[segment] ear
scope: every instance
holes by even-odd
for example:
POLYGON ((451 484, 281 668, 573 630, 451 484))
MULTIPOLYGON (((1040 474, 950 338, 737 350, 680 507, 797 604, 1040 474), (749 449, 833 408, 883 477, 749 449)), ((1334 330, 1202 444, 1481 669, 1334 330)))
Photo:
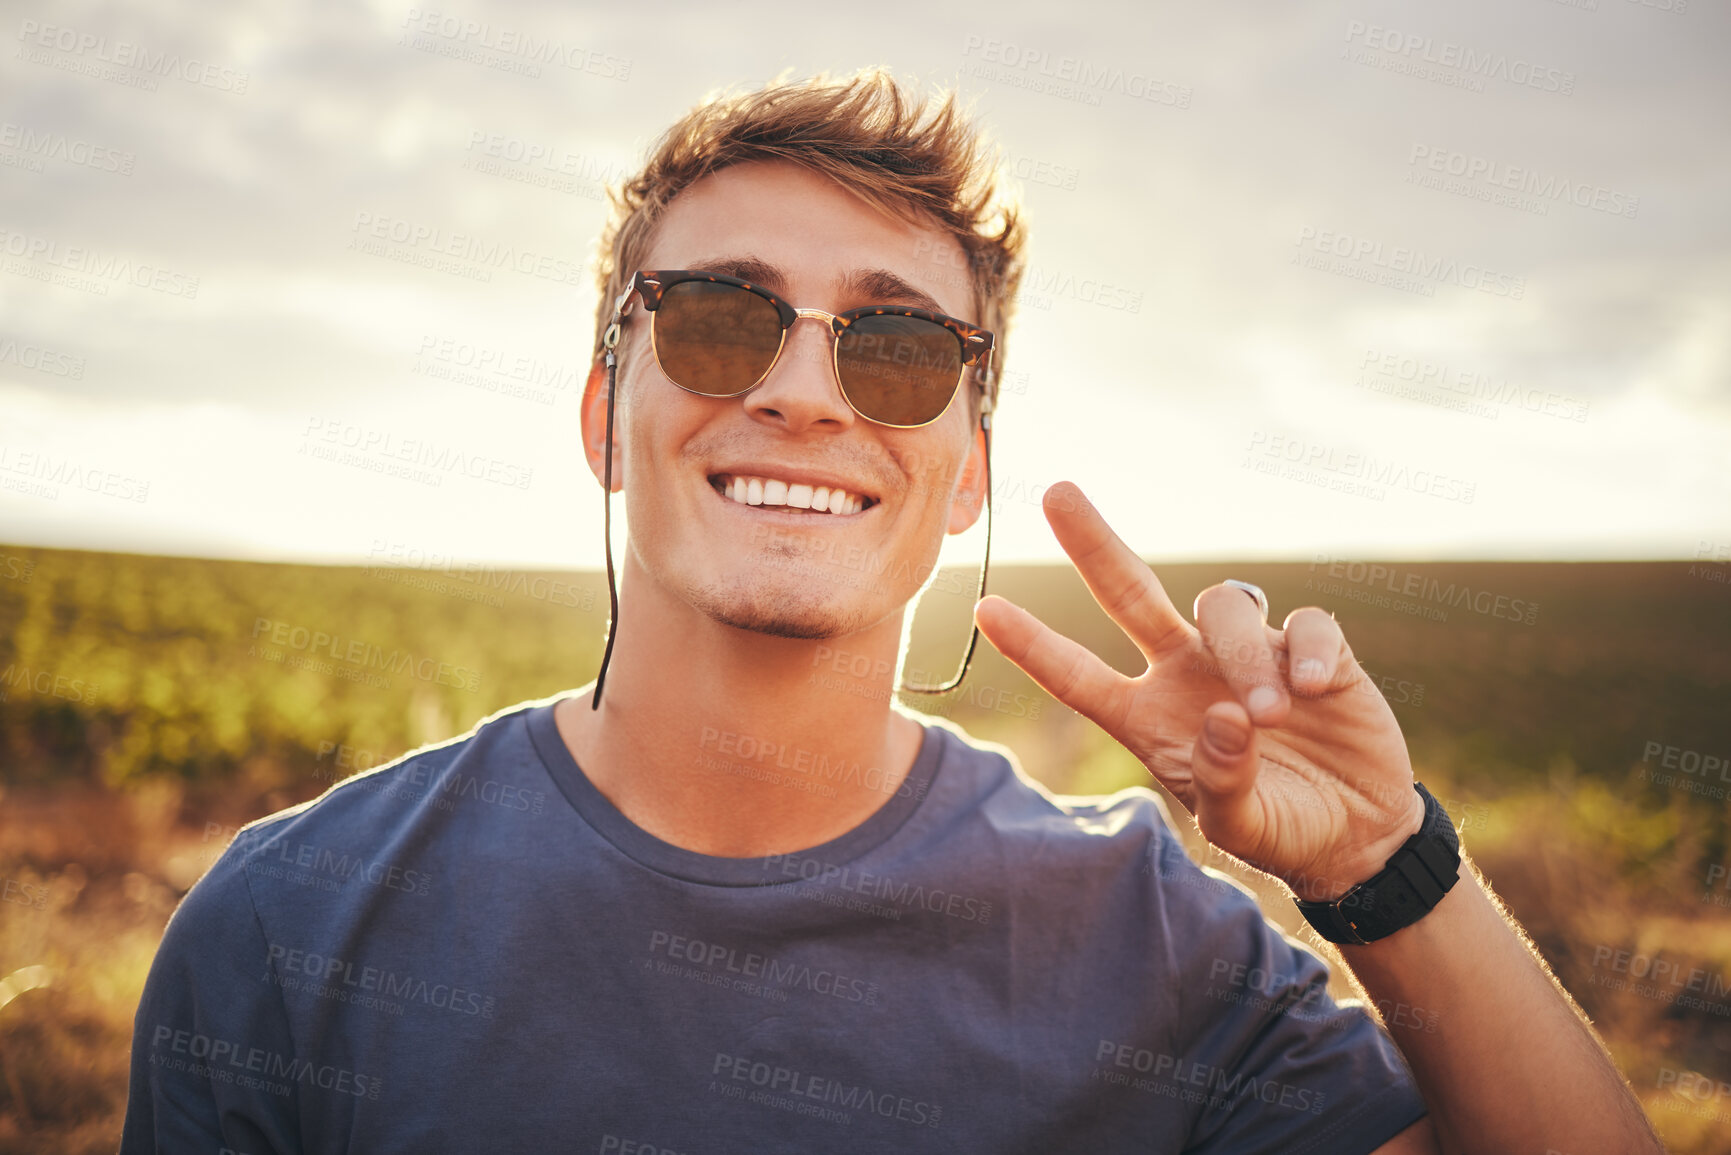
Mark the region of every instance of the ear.
MULTIPOLYGON (((598 484, 605 478, 605 463, 607 399, 607 371, 604 360, 597 358, 587 379, 581 403, 580 418, 583 443, 588 464, 598 484)), ((623 490, 625 462, 619 416, 616 408, 614 419, 614 433, 612 475, 613 493, 623 490)))
POLYGON ((952 535, 964 532, 977 521, 982 511, 986 495, 986 432, 976 424, 973 431, 969 453, 952 499, 947 532, 952 535))

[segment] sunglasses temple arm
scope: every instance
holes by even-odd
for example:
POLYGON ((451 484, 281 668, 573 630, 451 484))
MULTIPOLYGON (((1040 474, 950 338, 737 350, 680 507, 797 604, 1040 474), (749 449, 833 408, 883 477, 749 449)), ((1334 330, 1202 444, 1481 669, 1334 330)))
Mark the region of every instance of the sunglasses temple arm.
MULTIPOLYGON (((981 570, 976 596, 976 603, 986 595, 992 527, 991 441, 990 412, 981 414, 981 425, 985 442, 985 463, 984 470, 986 489, 985 497, 987 530, 981 570)), ((975 623, 971 630, 970 639, 959 671, 955 677, 938 686, 914 686, 905 684, 897 688, 899 692, 934 695, 951 692, 964 682, 979 640, 979 627, 975 623)))
MULTIPOLYGON (((613 434, 614 426, 616 360, 613 347, 609 343, 605 355, 607 378, 606 441, 604 453, 604 548, 609 589, 610 613, 606 643, 592 698, 592 710, 598 710, 607 671, 617 634, 619 614, 614 566, 611 550, 610 510, 613 434)), ((617 324, 609 336, 616 342, 617 324)))

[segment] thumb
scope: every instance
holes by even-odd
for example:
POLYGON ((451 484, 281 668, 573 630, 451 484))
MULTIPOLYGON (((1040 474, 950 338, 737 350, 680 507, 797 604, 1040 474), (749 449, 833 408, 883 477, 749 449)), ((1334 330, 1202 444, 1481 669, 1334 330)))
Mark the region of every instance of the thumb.
POLYGON ((1252 798, 1259 768, 1258 735, 1242 705, 1233 699, 1216 702, 1204 714, 1191 759, 1198 825, 1206 838, 1215 845, 1234 854, 1257 845, 1261 840, 1262 817, 1252 798))

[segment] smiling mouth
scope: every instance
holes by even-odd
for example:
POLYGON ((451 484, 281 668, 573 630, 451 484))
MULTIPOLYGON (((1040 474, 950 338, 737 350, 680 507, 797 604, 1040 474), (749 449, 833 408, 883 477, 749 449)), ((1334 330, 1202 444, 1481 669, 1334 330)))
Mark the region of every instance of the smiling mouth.
POLYGON ((743 505, 772 507, 789 512, 829 516, 847 516, 859 513, 879 503, 877 498, 843 489, 759 476, 724 474, 709 475, 709 485, 722 497, 743 505))

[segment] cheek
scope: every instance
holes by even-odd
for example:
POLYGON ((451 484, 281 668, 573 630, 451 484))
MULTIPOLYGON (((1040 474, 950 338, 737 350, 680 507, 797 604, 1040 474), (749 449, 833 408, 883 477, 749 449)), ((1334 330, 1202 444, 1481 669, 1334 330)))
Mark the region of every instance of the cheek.
POLYGON ((931 507, 934 516, 948 505, 951 496, 968 464, 966 454, 968 445, 966 435, 959 428, 947 427, 942 434, 935 434, 905 447, 903 459, 905 473, 908 479, 910 505, 931 507))

